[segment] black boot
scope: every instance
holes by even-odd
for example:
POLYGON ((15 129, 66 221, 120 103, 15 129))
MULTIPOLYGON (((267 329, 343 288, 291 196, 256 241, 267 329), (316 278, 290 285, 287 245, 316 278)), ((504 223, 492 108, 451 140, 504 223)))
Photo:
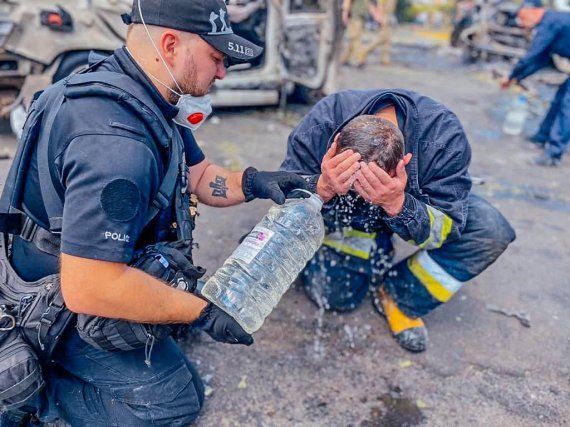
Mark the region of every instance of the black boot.
POLYGON ((529 162, 531 165, 547 167, 556 167, 560 166, 561 160, 560 158, 554 157, 551 156, 546 153, 542 153, 542 154, 530 160, 529 162))

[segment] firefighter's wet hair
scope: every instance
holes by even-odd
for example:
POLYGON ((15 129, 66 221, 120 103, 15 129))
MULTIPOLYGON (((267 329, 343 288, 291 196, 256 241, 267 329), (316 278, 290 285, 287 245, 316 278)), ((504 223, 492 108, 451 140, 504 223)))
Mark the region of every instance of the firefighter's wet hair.
POLYGON ((398 163, 404 156, 404 137, 399 128, 389 121, 380 117, 373 115, 362 115, 353 119, 341 130, 338 142, 337 153, 351 149, 361 154, 363 162, 375 162, 384 170, 389 173, 395 170, 398 163))

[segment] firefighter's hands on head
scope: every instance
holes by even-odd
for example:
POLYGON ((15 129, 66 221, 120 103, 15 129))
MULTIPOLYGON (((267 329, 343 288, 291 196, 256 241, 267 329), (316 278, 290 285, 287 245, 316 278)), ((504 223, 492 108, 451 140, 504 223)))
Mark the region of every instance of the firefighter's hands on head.
POLYGON ((376 163, 372 162, 371 163, 361 162, 360 170, 356 173, 356 178, 353 186, 360 196, 370 203, 381 207, 391 217, 398 215, 402 211, 405 198, 405 189, 407 182, 407 173, 405 167, 411 160, 413 154, 409 153, 397 164, 395 171, 389 173, 380 168, 376 163))
POLYGON ((338 139, 339 135, 337 135, 324 157, 321 164, 321 175, 317 183, 317 192, 326 203, 337 195, 342 195, 347 193, 351 187, 354 180, 354 175, 360 168, 360 154, 349 149, 337 154, 338 139))

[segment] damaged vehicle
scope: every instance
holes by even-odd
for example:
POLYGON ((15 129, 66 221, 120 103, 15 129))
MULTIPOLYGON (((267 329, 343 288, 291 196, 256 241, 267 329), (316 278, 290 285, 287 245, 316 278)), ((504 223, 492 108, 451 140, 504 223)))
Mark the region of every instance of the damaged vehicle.
MULTIPOLYGON (((486 0, 478 1, 466 0, 460 3, 463 7, 458 7, 458 15, 450 37, 451 45, 457 47, 462 46, 464 50, 464 57, 467 61, 488 60, 494 58, 501 58, 514 61, 524 57, 532 39, 532 32, 518 26, 516 22, 516 16, 521 4, 512 1, 498 0, 486 0)), ((559 71, 566 74, 570 74, 570 61, 555 54, 552 59, 554 67, 559 71)))
MULTIPOLYGON (((211 93, 214 107, 272 105, 285 101, 290 94, 303 102, 313 102, 325 95, 336 91, 342 30, 340 19, 340 3, 335 0, 229 0, 228 9, 234 31, 264 47, 264 53, 253 63, 232 66, 225 79, 216 83, 211 93)), ((130 12, 132 0, 58 0, 57 5, 51 0, 0 0, 0 117, 10 117, 12 128, 16 133, 22 128, 26 108, 35 93, 62 78, 85 67, 90 50, 108 54, 124 43, 127 28, 119 15, 130 12)))
POLYGON ((517 26, 516 21, 516 14, 520 5, 510 1, 494 1, 484 0, 479 3, 471 3, 472 7, 467 10, 458 25, 460 29, 453 32, 456 45, 462 45, 464 49, 464 55, 467 60, 474 61, 479 59, 486 60, 494 56, 509 59, 523 57, 530 43, 531 32, 517 26))

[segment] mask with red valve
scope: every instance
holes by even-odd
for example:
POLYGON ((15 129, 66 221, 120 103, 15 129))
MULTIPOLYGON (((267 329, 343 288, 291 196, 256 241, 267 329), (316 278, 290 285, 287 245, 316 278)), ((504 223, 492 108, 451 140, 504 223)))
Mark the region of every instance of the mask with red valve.
POLYGON ((195 131, 206 119, 212 113, 211 100, 209 95, 197 97, 192 96, 188 94, 182 94, 184 95, 179 95, 180 97, 176 105, 179 110, 173 121, 179 125, 186 127, 193 131, 195 131))

